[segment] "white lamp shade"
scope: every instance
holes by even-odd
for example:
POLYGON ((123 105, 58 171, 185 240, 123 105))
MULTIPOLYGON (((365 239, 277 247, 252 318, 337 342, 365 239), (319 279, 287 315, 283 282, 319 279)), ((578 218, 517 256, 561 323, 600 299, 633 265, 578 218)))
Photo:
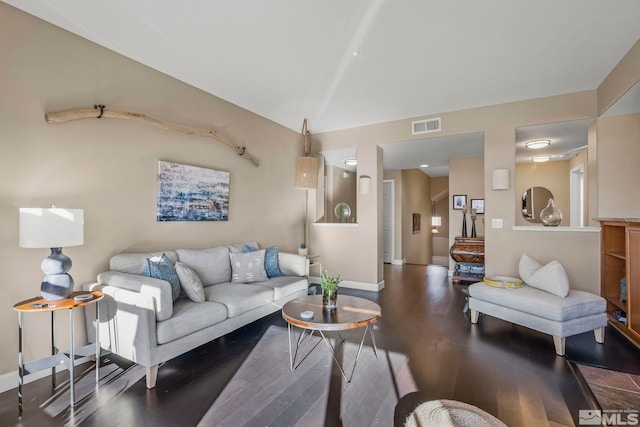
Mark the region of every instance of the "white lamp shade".
POLYGON ((315 189, 318 185, 318 174, 319 162, 316 157, 306 156, 296 158, 295 171, 295 182, 294 187, 304 189, 315 189))
POLYGON ((84 242, 83 238, 84 232, 84 209, 45 208, 20 208, 19 213, 20 247, 29 248, 57 248, 82 245, 84 242))
POLYGON ((494 169, 492 172, 492 190, 508 190, 510 187, 510 178, 509 169, 494 169))

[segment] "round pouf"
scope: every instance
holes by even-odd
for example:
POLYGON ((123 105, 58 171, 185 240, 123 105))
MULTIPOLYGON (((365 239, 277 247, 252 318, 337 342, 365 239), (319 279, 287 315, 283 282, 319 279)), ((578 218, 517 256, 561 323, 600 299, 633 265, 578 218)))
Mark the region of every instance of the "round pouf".
POLYGON ((457 401, 449 400, 434 400, 420 404, 407 418, 405 422, 405 427, 444 426, 459 427, 463 426, 484 427, 491 427, 495 426, 508 427, 494 416, 472 405, 457 401))

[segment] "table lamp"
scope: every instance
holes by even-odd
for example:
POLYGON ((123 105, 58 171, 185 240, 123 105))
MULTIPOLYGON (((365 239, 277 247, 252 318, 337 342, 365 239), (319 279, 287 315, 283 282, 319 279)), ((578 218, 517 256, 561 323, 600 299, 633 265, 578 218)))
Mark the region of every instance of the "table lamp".
POLYGON ((51 254, 41 262, 41 268, 45 276, 41 284, 41 296, 47 300, 59 300, 68 298, 72 295, 74 284, 72 277, 67 273, 72 265, 71 259, 62 253, 62 247, 83 245, 84 219, 84 211, 80 209, 48 208, 20 208, 19 213, 20 247, 29 248, 51 248, 51 254))

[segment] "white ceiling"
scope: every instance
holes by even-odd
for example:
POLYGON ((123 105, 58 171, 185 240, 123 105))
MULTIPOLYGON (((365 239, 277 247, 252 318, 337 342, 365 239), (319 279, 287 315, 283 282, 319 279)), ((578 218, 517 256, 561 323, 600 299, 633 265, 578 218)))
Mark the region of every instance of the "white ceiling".
POLYGON ((298 132, 307 117, 311 134, 494 104, 594 89, 640 37, 640 0, 547 0, 525 1, 501 0, 466 1, 424 0, 247 0, 241 1, 205 0, 177 1, 161 0, 55 0, 1 0, 38 17, 298 132))

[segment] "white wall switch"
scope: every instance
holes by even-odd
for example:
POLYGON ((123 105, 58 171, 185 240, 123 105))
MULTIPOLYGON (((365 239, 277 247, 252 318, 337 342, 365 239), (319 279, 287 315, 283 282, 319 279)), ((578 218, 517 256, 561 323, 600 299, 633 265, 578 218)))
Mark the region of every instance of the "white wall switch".
POLYGON ((491 222, 492 228, 495 229, 502 229, 503 227, 503 219, 492 219, 491 222))

